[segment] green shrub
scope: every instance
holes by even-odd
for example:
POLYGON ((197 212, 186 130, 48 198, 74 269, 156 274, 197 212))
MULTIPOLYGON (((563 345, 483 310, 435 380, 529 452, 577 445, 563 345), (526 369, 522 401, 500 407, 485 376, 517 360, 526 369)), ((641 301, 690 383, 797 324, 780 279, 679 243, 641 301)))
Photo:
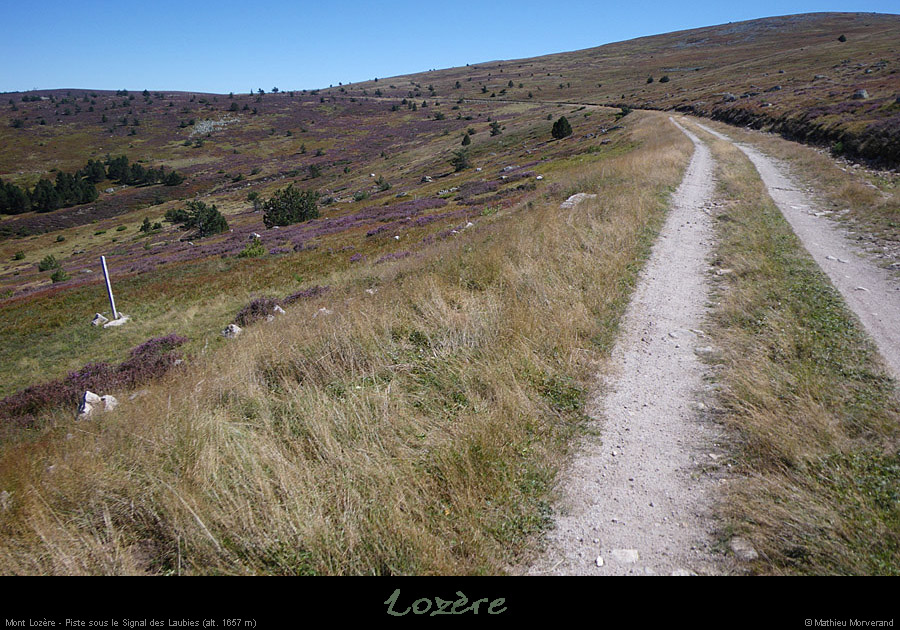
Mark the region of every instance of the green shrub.
POLYGON ((181 224, 187 229, 197 228, 199 238, 223 232, 229 229, 227 221, 214 204, 210 206, 201 201, 189 201, 186 209, 173 209, 166 212, 165 219, 175 224, 181 224))
POLYGON ((26 257, 24 251, 18 251, 14 254, 13 259, 16 260, 22 260, 26 257))
POLYGON ((64 269, 58 268, 51 276, 51 281, 54 283, 62 282, 68 280, 69 276, 64 269))
POLYGON ((266 250, 262 243, 261 239, 257 238, 253 238, 251 242, 238 254, 239 258, 260 257, 266 255, 266 250))
POLYGON ((573 133, 571 126, 565 116, 563 116, 554 123, 551 132, 552 137, 556 139, 561 139, 570 135, 573 133))
POLYGON ((264 215, 263 220, 267 228, 293 224, 319 217, 318 204, 319 193, 315 191, 303 191, 295 189, 291 183, 287 188, 277 190, 274 195, 263 203, 264 215))
POLYGON ((470 166, 468 148, 464 148, 453 152, 453 156, 449 161, 457 173, 467 168, 470 166))
POLYGON ((55 257, 51 254, 42 259, 38 265, 38 268, 41 272, 59 268, 59 264, 55 257))

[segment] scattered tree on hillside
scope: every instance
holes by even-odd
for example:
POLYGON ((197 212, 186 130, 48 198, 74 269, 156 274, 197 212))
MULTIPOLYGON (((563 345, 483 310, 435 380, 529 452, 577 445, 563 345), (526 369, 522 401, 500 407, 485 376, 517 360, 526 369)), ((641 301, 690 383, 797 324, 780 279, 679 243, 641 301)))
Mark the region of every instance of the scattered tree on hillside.
POLYGON ((500 124, 497 120, 490 123, 490 135, 493 136, 499 135, 502 133, 500 124))
POLYGON ((565 116, 563 116, 554 123, 551 132, 552 137, 556 139, 561 139, 567 137, 573 133, 571 126, 565 116))
POLYGON ((263 205, 264 213, 263 221, 267 228, 288 225, 313 219, 319 216, 317 204, 318 203, 319 193, 315 191, 303 191, 295 189, 291 183, 287 188, 277 190, 272 198, 265 201, 263 205))
POLYGON ((468 134, 464 134, 461 144, 463 146, 467 146, 471 144, 471 139, 469 135, 468 134))
POLYGON ((185 229, 192 229, 196 228, 198 237, 203 237, 227 231, 229 227, 225 218, 213 203, 210 207, 201 201, 188 201, 186 209, 173 209, 166 212, 165 219, 173 224, 182 224, 185 229))
POLYGON ((449 161, 457 173, 469 167, 469 157, 468 148, 463 148, 453 152, 453 156, 449 161))

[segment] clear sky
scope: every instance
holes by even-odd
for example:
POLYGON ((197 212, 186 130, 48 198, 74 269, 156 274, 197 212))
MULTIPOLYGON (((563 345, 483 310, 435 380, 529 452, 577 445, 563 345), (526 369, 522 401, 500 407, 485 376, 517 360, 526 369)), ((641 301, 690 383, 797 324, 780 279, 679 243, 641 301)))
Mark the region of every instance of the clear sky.
POLYGON ((0 46, 0 91, 59 88, 179 90, 220 93, 313 88, 500 59, 512 59, 581 49, 642 36, 771 16, 822 11, 900 13, 900 0, 758 0, 736 3, 711 0, 664 2, 659 0, 549 1, 519 0, 514 2, 406 0, 374 2, 355 0, 240 0, 155 0, 136 2, 93 0, 47 0, 33 3, 2 0, 0 46))

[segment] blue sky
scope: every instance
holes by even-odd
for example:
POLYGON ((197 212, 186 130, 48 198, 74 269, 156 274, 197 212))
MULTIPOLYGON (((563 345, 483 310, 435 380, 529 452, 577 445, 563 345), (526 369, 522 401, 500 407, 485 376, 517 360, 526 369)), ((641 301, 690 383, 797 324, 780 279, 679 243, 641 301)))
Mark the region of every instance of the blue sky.
POLYGON ((900 13, 900 0, 850 0, 840 3, 823 0, 758 0, 736 4, 710 0, 675 3, 652 0, 581 1, 451 2, 408 1, 365 2, 353 0, 316 1, 230 0, 124 2, 51 0, 33 4, 3 0, 3 33, 0 37, 0 91, 59 88, 180 90, 223 93, 278 88, 283 90, 312 88, 499 59, 512 59, 586 48, 647 35, 777 15, 823 11, 900 13))

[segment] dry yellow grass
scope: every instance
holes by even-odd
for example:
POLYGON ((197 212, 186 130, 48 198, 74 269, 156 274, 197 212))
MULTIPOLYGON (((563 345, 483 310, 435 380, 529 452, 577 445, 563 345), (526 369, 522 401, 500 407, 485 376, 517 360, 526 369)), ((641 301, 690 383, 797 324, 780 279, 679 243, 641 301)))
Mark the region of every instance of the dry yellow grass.
POLYGON ((639 148, 614 158, 587 161, 542 202, 498 214, 416 258, 355 271, 326 297, 290 309, 276 324, 253 326, 226 348, 204 358, 98 422, 62 423, 41 443, 6 449, 0 462, 0 488, 9 491, 11 507, 0 515, 0 566, 4 573, 449 574, 500 572, 526 550, 549 518, 553 484, 569 439, 583 416, 584 393, 611 340, 637 271, 663 215, 665 199, 677 182, 690 154, 690 144, 661 117, 647 115, 631 132, 639 148), (595 191, 600 196, 571 210, 557 209, 565 190, 595 191))

